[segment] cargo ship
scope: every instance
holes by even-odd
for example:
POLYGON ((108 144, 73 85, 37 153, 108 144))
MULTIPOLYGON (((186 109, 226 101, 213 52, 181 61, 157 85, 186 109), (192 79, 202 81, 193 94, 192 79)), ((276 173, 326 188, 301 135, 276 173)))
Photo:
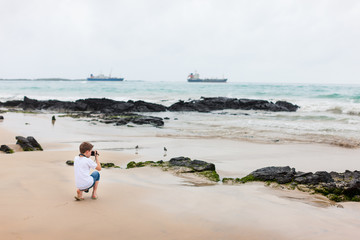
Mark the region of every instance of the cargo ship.
POLYGON ((219 83, 224 83, 228 80, 225 78, 200 78, 199 74, 197 73, 194 74, 192 73, 191 72, 187 79, 188 82, 202 82, 219 83))
POLYGON ((98 75, 99 76, 94 76, 92 73, 89 78, 86 79, 89 81, 122 81, 125 79, 123 78, 111 77, 111 74, 110 76, 106 76, 102 74, 98 75))

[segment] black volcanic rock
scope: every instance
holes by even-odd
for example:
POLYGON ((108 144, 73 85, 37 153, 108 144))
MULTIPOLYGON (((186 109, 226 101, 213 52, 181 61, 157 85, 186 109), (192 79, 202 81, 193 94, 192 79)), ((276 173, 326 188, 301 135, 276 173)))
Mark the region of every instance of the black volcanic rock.
POLYGON ((108 114, 112 114, 130 112, 163 112, 168 110, 171 111, 190 111, 207 112, 216 110, 231 109, 254 110, 275 111, 286 111, 290 112, 295 111, 300 107, 289 102, 281 101, 274 103, 264 100, 241 99, 221 97, 208 98, 204 97, 198 100, 193 100, 186 102, 180 100, 176 103, 168 107, 158 104, 141 101, 134 101, 130 100, 126 102, 103 98, 96 98, 80 99, 74 102, 53 100, 41 101, 35 99, 31 99, 25 96, 23 101, 7 101, 1 105, 5 107, 15 107, 22 108, 25 110, 36 110, 67 111, 83 111, 96 112, 108 114))
POLYGON ((102 98, 98 98, 80 99, 74 102, 63 101, 53 100, 41 101, 29 98, 25 96, 23 101, 11 101, 4 103, 4 106, 13 107, 20 107, 26 110, 41 110, 64 111, 84 111, 104 113, 108 114, 112 114, 128 112, 156 112, 167 111, 166 107, 158 104, 150 103, 143 101, 136 101, 136 102, 129 100, 128 102, 111 100, 111 99, 102 98))
POLYGON ((213 182, 217 182, 221 180, 218 174, 215 169, 215 164, 199 160, 192 160, 187 157, 176 157, 169 160, 170 161, 165 161, 161 160, 156 162, 152 161, 140 162, 136 162, 132 161, 127 164, 127 169, 142 167, 148 166, 155 167, 159 167, 166 171, 171 170, 178 174, 194 174, 205 178, 213 182))
POLYGON ((198 172, 207 171, 215 171, 215 166, 214 164, 199 160, 191 160, 190 158, 184 157, 177 157, 169 160, 169 164, 172 166, 188 167, 189 168, 193 169, 193 170, 198 172))
POLYGON ((19 100, 10 100, 12 101, 7 101, 2 104, 2 106, 7 107, 22 107, 23 101, 19 100))
POLYGON ((27 138, 20 136, 16 136, 16 140, 17 140, 16 144, 20 145, 23 150, 26 151, 35 151, 35 149, 30 143, 27 139, 27 138))
POLYGON ((114 124, 119 126, 121 125, 125 125, 129 123, 133 123, 139 125, 148 124, 152 125, 156 127, 164 126, 164 122, 162 118, 158 117, 151 116, 147 116, 131 113, 127 113, 125 114, 117 115, 115 116, 111 115, 103 117, 99 117, 103 119, 99 121, 106 124, 114 124))
POLYGON ((320 171, 314 173, 308 172, 296 172, 294 168, 287 167, 267 167, 256 170, 242 178, 223 178, 223 184, 241 184, 253 181, 258 181, 275 182, 279 184, 289 184, 287 185, 281 185, 284 187, 288 186, 288 189, 294 189, 296 188, 302 191, 313 193, 319 193, 324 195, 331 200, 339 202, 340 201, 355 201, 360 202, 360 171, 346 171, 343 173, 320 171))
POLYGON ((25 110, 32 109, 36 109, 41 108, 39 107, 43 104, 41 104, 41 100, 39 103, 39 101, 35 99, 31 99, 25 96, 23 102, 23 109, 25 110))
MULTIPOLYGON (((150 103, 143 101, 138 101, 134 102, 133 112, 162 112, 167 110, 167 108, 166 107, 159 104, 150 103)), ((133 101, 128 101, 128 103, 131 102, 133 101)))
POLYGON ((278 101, 274 104, 280 107, 282 107, 286 109, 285 111, 293 112, 298 111, 296 110, 300 107, 298 106, 293 104, 285 101, 278 101))
POLYGON ((1 151, 2 151, 8 154, 14 153, 14 150, 9 147, 6 145, 1 145, 0 150, 1 151))
POLYGON ((134 118, 130 121, 133 122, 135 124, 141 125, 146 124, 150 124, 157 127, 165 125, 164 124, 163 119, 159 117, 145 116, 142 116, 134 118))
POLYGON ((117 102, 117 101, 109 99, 104 98, 98 99, 100 98, 90 98, 88 99, 81 99, 76 101, 75 103, 82 109, 85 109, 82 111, 100 111, 104 109, 108 109, 109 108, 117 102))
POLYGON ((172 105, 167 109, 170 111, 190 111, 207 112, 217 110, 231 109, 254 110, 261 110, 277 112, 280 111, 285 111, 289 112, 296 111, 299 107, 299 106, 283 101, 279 101, 275 103, 270 102, 263 100, 240 99, 232 98, 219 97, 213 98, 203 98, 199 100, 193 100, 186 102, 180 101, 172 105))
POLYGON ((311 173, 302 174, 298 174, 294 179, 294 181, 300 184, 309 184, 313 185, 321 183, 326 183, 335 182, 330 174, 330 173, 323 171, 319 171, 314 174, 310 172, 311 173))
POLYGON ((16 140, 17 140, 16 144, 20 145, 23 150, 26 151, 34 151, 38 150, 41 151, 43 150, 39 143, 34 138, 30 136, 26 138, 21 136, 16 136, 16 140))
POLYGON ((42 147, 41 146, 34 137, 30 136, 29 136, 26 138, 33 147, 37 150, 43 151, 42 147))
POLYGON ((249 174, 255 178, 255 179, 263 181, 275 181, 281 184, 288 183, 292 181, 294 177, 295 173, 295 169, 288 166, 284 167, 267 167, 256 170, 249 174))
POLYGON ((67 160, 66 163, 67 165, 72 166, 74 165, 74 161, 72 160, 67 160))

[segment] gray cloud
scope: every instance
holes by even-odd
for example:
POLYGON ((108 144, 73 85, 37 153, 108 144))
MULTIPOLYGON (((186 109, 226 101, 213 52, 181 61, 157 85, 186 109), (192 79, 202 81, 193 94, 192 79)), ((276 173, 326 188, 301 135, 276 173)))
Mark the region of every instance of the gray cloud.
POLYGON ((264 0, 260 1, 200 0, 167 1, 163 0, 105 0, 101 1, 89 0, 67 1, 41 0, 3 0, 0 4, 0 78, 38 78, 47 77, 84 78, 91 73, 110 73, 123 76, 127 79, 133 79, 171 81, 184 81, 188 73, 196 69, 204 76, 226 76, 231 81, 332 83, 357 83, 360 75, 359 65, 360 61, 360 4, 356 1, 342 1, 326 0, 312 1, 264 0))

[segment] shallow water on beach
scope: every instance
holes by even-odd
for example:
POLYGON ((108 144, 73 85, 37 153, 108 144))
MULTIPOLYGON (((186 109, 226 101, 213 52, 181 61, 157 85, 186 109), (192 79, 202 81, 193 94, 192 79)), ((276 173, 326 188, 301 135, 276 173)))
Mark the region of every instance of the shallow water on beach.
MULTIPOLYGON (((172 112, 152 113, 146 115, 169 117, 171 120, 165 120, 165 127, 155 130, 142 126, 142 132, 147 131, 157 136, 199 138, 221 138, 261 142, 311 142, 333 144, 348 147, 360 147, 360 127, 360 85, 322 85, 300 84, 265 84, 255 83, 197 84, 182 82, 157 82, 135 81, 113 82, 61 81, 1 81, 2 86, 0 90, 0 101, 15 100, 21 99, 25 96, 40 100, 57 99, 67 101, 72 101, 83 98, 102 97, 118 100, 143 100, 168 106, 180 100, 198 99, 202 96, 209 97, 215 97, 219 96, 239 98, 260 99, 271 101, 285 100, 300 106, 299 111, 290 113, 284 112, 276 112, 233 110, 216 111, 209 113, 198 113, 192 112, 176 113, 172 112)), ((133 131, 128 131, 131 136, 133 131)))
MULTIPOLYGON (((353 156, 359 156, 359 149, 349 149, 327 144, 308 144, 279 141, 274 141, 274 136, 269 133, 269 141, 265 142, 263 139, 247 141, 237 137, 216 135, 205 127, 196 127, 191 123, 187 124, 185 120, 178 114, 178 120, 166 120, 164 127, 158 128, 147 125, 130 127, 126 126, 115 126, 86 119, 80 120, 56 115, 57 121, 52 125, 51 114, 4 113, 5 120, 0 124, 3 128, 23 136, 34 136, 40 144, 45 144, 46 151, 69 150, 78 149, 79 144, 84 141, 91 141, 99 151, 119 151, 140 157, 139 161, 149 161, 168 160, 173 157, 184 156, 216 163, 218 169, 224 176, 233 177, 243 176, 258 168, 271 165, 290 165, 301 171, 323 170, 332 171, 358 170, 358 162, 353 156), (326 158, 326 165, 310 161, 315 156, 320 159, 326 158), (350 151, 352 158, 343 159, 343 156, 348 155, 350 151), (266 152, 274 152, 264 156, 266 152), (329 158, 329 151, 333 152, 329 158), (165 146, 168 151, 163 151, 165 146), (322 152, 327 155, 322 157, 322 152), (340 159, 343 164, 338 164, 340 159), (143 160, 140 156, 146 156, 143 160)), ((15 135, 12 141, 3 144, 16 144, 15 135)), ((202 115, 206 113, 194 113, 202 115)), ((188 113, 183 116, 189 117, 188 113)))

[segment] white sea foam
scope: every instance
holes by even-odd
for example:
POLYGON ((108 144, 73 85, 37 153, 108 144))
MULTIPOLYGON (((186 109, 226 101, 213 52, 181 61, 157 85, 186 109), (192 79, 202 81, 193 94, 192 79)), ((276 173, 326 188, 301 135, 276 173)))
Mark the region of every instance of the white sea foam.
POLYGON ((234 98, 262 99, 274 102, 282 100, 299 105, 300 109, 296 112, 288 113, 284 112, 276 113, 260 111, 227 110, 210 113, 151 113, 151 115, 168 116, 180 119, 166 122, 164 129, 158 134, 188 137, 216 137, 257 141, 294 141, 317 142, 356 145, 360 131, 358 127, 360 120, 360 86, 324 86, 316 85, 238 84, 233 83, 221 84, 158 83, 140 82, 98 83, 92 83, 85 81, 66 82, 54 81, 40 81, 18 82, 2 81, 2 86, 0 90, 0 101, 22 100, 24 96, 35 99, 42 100, 55 99, 65 101, 73 101, 86 98, 108 98, 120 101, 137 100, 142 100, 169 106, 179 100, 201 99, 199 97, 215 97, 222 96, 234 98))

